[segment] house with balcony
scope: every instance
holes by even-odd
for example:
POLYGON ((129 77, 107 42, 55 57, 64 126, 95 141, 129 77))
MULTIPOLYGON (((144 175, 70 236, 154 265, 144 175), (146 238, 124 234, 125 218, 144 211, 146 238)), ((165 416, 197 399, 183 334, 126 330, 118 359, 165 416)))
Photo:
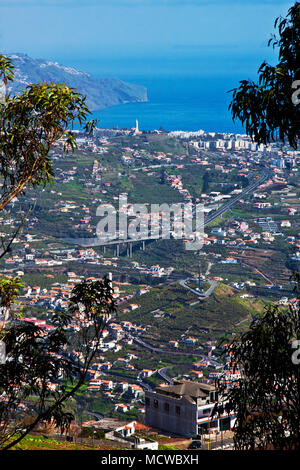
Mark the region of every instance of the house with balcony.
POLYGON ((159 386, 153 391, 145 391, 145 420, 147 426, 158 428, 164 431, 192 438, 211 431, 217 431, 230 429, 235 425, 235 415, 225 413, 221 416, 213 415, 213 409, 218 402, 219 396, 218 390, 212 385, 196 382, 176 380, 173 385, 167 386, 159 386))

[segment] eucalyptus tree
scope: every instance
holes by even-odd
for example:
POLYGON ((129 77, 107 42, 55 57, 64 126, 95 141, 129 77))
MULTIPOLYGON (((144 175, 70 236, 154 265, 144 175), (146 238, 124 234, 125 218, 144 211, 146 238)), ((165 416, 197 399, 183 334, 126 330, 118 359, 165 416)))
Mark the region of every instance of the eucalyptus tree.
MULTIPOLYGON (((21 305, 16 302, 23 286, 17 278, 0 280, 0 340, 5 346, 6 358, 0 365, 0 449, 9 449, 17 444, 40 423, 51 422, 63 431, 68 428, 74 416, 64 408, 68 402, 86 381, 88 372, 97 354, 103 331, 109 319, 115 312, 115 304, 110 283, 106 278, 99 281, 83 281, 74 288, 66 311, 53 313, 46 330, 22 319, 21 305)), ((6 93, 7 86, 14 78, 14 68, 12 60, 0 54, 0 99, 0 211, 4 211, 17 196, 26 193, 26 189, 46 185, 53 181, 54 169, 48 152, 56 143, 62 140, 65 151, 73 150, 76 146, 76 140, 71 130, 75 121, 79 122, 89 134, 95 126, 95 121, 87 121, 89 110, 86 104, 86 97, 63 84, 47 83, 32 84, 19 94, 11 96, 6 93)), ((5 240, 1 257, 7 253, 16 232, 12 238, 5 240)))
MULTIPOLYGON (((6 91, 10 82, 14 81, 14 67, 13 62, 10 58, 0 55, 0 112, 0 211, 6 208, 18 195, 25 194, 26 189, 52 183, 54 172, 52 161, 49 156, 49 152, 57 142, 62 141, 65 152, 76 149, 76 139, 71 129, 76 121, 89 133, 93 132, 96 123, 95 120, 86 121, 90 112, 86 104, 86 97, 64 84, 48 83, 31 84, 24 90, 12 97, 6 91)), ((4 256, 9 250, 13 239, 18 234, 20 227, 18 227, 13 236, 2 242, 3 248, 0 257, 4 256)))
POLYGON ((224 355, 227 359, 229 368, 233 374, 237 373, 236 377, 228 388, 228 376, 225 372, 216 382, 222 399, 220 404, 216 405, 215 414, 226 412, 236 414, 236 420, 234 438, 235 448, 239 450, 270 449, 283 450, 300 450, 300 276, 298 272, 293 275, 295 296, 288 306, 284 308, 274 304, 269 305, 262 316, 253 317, 249 328, 244 332, 235 336, 226 346, 224 350, 224 355))
POLYGON ((232 90, 233 98, 229 106, 234 120, 239 119, 245 126, 246 131, 256 142, 266 144, 271 142, 275 139, 280 141, 289 143, 293 148, 297 148, 300 132, 300 2, 295 2, 285 18, 277 17, 274 27, 278 30, 278 36, 272 35, 269 41, 268 45, 278 49, 278 63, 273 66, 264 61, 258 69, 258 82, 242 80, 239 87, 232 90))
MULTIPOLYGON (((0 333, 0 337, 6 344, 6 361, 0 365, 0 449, 5 450, 15 446, 40 423, 50 423, 62 431, 67 430, 75 416, 66 410, 67 403, 85 383, 90 369, 97 355, 102 337, 108 321, 116 311, 112 288, 108 279, 97 281, 83 281, 74 288, 66 311, 54 313, 48 324, 48 330, 17 318, 16 315, 11 314, 10 319, 0 333)), ((1 302, 7 309, 10 305, 11 296, 1 296, 1 302)), ((15 280, 12 280, 14 293, 19 295, 15 288, 15 280)))

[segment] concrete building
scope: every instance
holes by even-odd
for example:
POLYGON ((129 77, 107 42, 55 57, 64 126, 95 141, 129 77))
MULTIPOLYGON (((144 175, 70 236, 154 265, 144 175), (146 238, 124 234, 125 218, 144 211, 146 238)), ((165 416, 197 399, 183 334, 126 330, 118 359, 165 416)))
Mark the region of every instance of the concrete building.
POLYGON ((189 437, 195 437, 210 431, 215 431, 231 429, 235 422, 235 416, 226 414, 212 417, 212 411, 218 399, 218 392, 214 386, 202 383, 178 380, 174 381, 174 385, 157 387, 154 391, 146 391, 145 396, 146 412, 145 416, 146 420, 146 425, 157 428, 172 433, 189 437))

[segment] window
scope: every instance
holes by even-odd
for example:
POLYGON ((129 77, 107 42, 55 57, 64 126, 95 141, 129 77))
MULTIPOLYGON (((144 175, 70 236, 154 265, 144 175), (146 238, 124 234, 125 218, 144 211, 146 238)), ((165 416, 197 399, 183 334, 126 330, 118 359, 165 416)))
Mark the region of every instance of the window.
POLYGON ((145 399, 145 404, 149 406, 150 404, 150 400, 147 396, 145 399))
POLYGON ((158 408, 158 400, 154 399, 153 405, 154 403, 154 408, 158 408))
POLYGON ((164 408, 166 412, 169 412, 169 403, 164 403, 164 408))
POLYGON ((180 415, 180 410, 181 412, 180 407, 181 406, 176 406, 175 410, 177 415, 180 415))
POLYGON ((211 402, 218 401, 218 393, 217 391, 214 391, 210 392, 210 396, 209 394, 210 400, 211 402))
POLYGON ((211 408, 205 408, 207 409, 203 409, 202 412, 202 413, 208 415, 206 414, 210 414, 211 408))

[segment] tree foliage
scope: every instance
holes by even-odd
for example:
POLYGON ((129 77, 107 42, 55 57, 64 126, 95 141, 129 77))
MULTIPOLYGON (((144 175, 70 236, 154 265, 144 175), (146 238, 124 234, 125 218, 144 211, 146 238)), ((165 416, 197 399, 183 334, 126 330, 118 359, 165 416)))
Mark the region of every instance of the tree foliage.
POLYGON ((296 149, 300 133, 300 104, 293 102, 292 97, 296 83, 300 78, 300 3, 296 2, 289 10, 286 18, 278 17, 275 22, 275 26, 278 30, 279 36, 273 35, 267 44, 279 49, 278 64, 273 66, 263 62, 258 71, 258 83, 246 80, 240 81, 240 86, 232 90, 233 98, 229 106, 232 114, 233 120, 238 119, 245 125, 246 131, 256 142, 266 144, 276 139, 288 143, 296 149))
MULTIPOLYGON (((18 443, 41 422, 53 424, 63 430, 68 428, 73 416, 65 410, 66 403, 85 382, 90 367, 97 353, 104 328, 115 309, 110 282, 106 278, 101 281, 83 281, 75 287, 70 298, 68 310, 53 314, 50 324, 45 329, 23 320, 18 309, 17 299, 23 286, 17 278, 0 280, 0 317, 1 322, 0 339, 6 345, 6 361, 0 365, 0 449, 9 449, 18 443)), ((48 152, 59 140, 63 140, 65 151, 76 148, 76 141, 70 129, 77 120, 87 132, 91 132, 95 125, 95 121, 86 122, 89 111, 86 104, 86 97, 64 84, 42 83, 29 85, 24 91, 13 97, 2 92, 14 77, 14 68, 12 60, 0 54, 0 81, 2 81, 0 105, 0 210, 7 209, 15 197, 25 192, 26 188, 51 183, 54 171, 48 152)), ((4 256, 12 243, 12 239, 6 243, 0 256, 4 256)))
MULTIPOLYGON (((0 448, 6 450, 17 444, 41 422, 53 423, 64 432, 68 428, 74 416, 70 413, 65 411, 65 404, 85 382, 90 368, 96 356, 102 336, 103 330, 106 326, 108 320, 115 311, 115 305, 109 280, 105 278, 103 281, 84 281, 76 286, 72 293, 67 311, 54 314, 50 323, 51 329, 47 331, 31 323, 16 319, 13 315, 1 333, 1 339, 5 338, 6 350, 6 361, 0 367, 0 448), (32 420, 27 421, 30 415, 32 420)), ((6 304, 5 297, 1 297, 1 302, 6 304)))
POLYGON ((284 310, 277 305, 270 304, 262 317, 253 318, 249 330, 238 336, 227 346, 224 354, 229 358, 229 369, 235 372, 239 371, 242 377, 236 380, 229 389, 226 380, 226 374, 219 379, 218 386, 223 397, 223 404, 214 411, 218 412, 224 409, 228 412, 233 412, 237 418, 234 438, 236 450, 270 449, 283 450, 300 448, 300 365, 297 359, 297 353, 294 342, 300 339, 300 274, 295 274, 296 285, 295 289, 296 297, 293 303, 284 310))
MULTIPOLYGON (((64 150, 67 151, 76 149, 76 139, 71 129, 76 121, 88 132, 92 132, 96 124, 96 120, 86 121, 90 112, 86 104, 86 97, 64 84, 46 83, 31 84, 24 90, 15 96, 11 96, 6 93, 7 86, 14 78, 14 61, 0 54, 0 81, 3 85, 0 90, 0 210, 9 209, 9 204, 19 195, 25 193, 26 188, 44 185, 52 182, 54 172, 52 162, 49 156, 49 151, 61 139, 64 143, 64 150)), ((7 240, 1 242, 2 250, 0 258, 8 252, 12 242, 19 232, 24 220, 7 240)))
MULTIPOLYGON (((13 96, 6 95, 0 104, 0 170, 1 180, 0 211, 14 198, 25 190, 29 185, 34 186, 41 184, 46 184, 52 181, 53 171, 52 163, 49 157, 49 151, 59 140, 64 139, 64 146, 65 150, 76 148, 76 140, 70 129, 76 121, 85 126, 86 131, 91 132, 95 125, 95 121, 86 121, 89 111, 86 102, 86 97, 80 94, 75 90, 63 84, 47 83, 30 84, 23 92, 13 96)), ((6 86, 14 77, 12 60, 0 55, 0 78, 6 86)))

